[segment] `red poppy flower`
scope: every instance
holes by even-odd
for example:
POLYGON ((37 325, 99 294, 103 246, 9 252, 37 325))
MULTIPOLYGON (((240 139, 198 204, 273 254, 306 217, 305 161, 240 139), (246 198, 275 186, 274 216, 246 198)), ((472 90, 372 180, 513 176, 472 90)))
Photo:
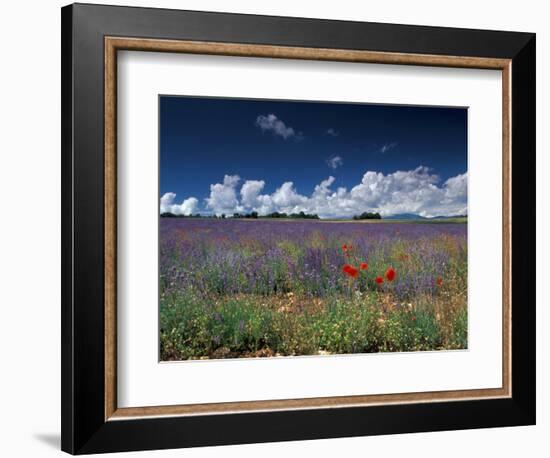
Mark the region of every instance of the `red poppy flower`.
POLYGON ((395 270, 391 267, 390 267, 386 270, 385 275, 386 279, 391 282, 392 281, 395 279, 396 274, 395 270))
POLYGON ((380 285, 381 284, 385 281, 384 280, 381 276, 377 276, 375 279, 375 282, 380 285))
POLYGON ((442 277, 437 277, 436 281, 436 285, 438 286, 442 286, 443 282, 443 281, 442 277))
POLYGON ((352 266, 348 264, 347 264, 343 266, 343 272, 350 277, 354 278, 358 276, 359 270, 352 266))
POLYGON ((345 244, 343 246, 342 244, 342 249, 345 253, 348 249, 348 246, 345 244))
POLYGON ((360 264, 360 269, 363 270, 367 270, 368 268, 368 263, 364 262, 360 264))

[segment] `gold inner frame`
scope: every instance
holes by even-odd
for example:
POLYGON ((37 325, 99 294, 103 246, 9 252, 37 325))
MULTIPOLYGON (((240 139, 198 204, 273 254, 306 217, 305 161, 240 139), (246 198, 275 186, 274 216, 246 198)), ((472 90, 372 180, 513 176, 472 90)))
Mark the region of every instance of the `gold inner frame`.
POLYGON ((105 226, 104 233, 105 251, 104 255, 105 331, 105 387, 104 408, 106 421, 157 416, 171 416, 239 413, 263 411, 308 409, 467 400, 511 397, 511 195, 511 59, 430 55, 348 50, 188 41, 113 37, 105 37, 104 124, 104 206, 105 226), (275 400, 117 408, 117 316, 116 312, 117 210, 117 50, 121 50, 254 57, 408 65, 437 66, 501 70, 502 74, 502 195, 503 214, 502 221, 503 236, 502 343, 502 376, 503 384, 501 388, 404 393, 400 394, 362 395, 275 400))

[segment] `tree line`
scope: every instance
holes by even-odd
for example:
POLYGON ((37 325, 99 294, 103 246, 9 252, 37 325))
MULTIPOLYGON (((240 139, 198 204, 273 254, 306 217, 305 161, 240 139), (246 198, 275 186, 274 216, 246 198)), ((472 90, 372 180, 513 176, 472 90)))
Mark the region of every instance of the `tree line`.
POLYGON ((353 216, 353 220, 357 220, 376 219, 382 219, 380 214, 378 212, 374 213, 370 212, 364 212, 359 215, 355 215, 353 216))
MULTIPOLYGON (((293 219, 313 219, 317 220, 321 218, 316 214, 310 214, 303 212, 287 214, 288 213, 274 212, 261 216, 255 211, 248 213, 233 213, 232 218, 237 219, 247 219, 270 218, 276 219, 280 218, 293 219)), ((195 214, 185 215, 176 214, 169 212, 164 212, 159 216, 163 217, 180 218, 203 218, 224 219, 228 216, 224 213, 220 215, 203 215, 199 213, 195 214)), ((382 219, 381 215, 377 212, 365 212, 353 216, 352 220, 366 220, 373 219, 377 220, 382 219)))
MULTIPOLYGON (((289 214, 285 213, 275 212, 260 216, 256 210, 248 213, 233 213, 232 218, 239 219, 247 219, 270 218, 305 219, 319 219, 318 214, 308 214, 302 211, 298 213, 293 213, 289 214)), ((161 217, 182 218, 205 218, 224 219, 228 217, 224 212, 220 215, 203 215, 199 213, 195 214, 185 215, 176 214, 169 212, 164 212, 160 214, 161 217)))
POLYGON ((257 212, 253 211, 253 212, 244 214, 238 213, 233 213, 233 218, 256 218, 260 217, 263 218, 279 218, 302 219, 319 219, 319 216, 316 214, 308 214, 302 211, 298 213, 294 213, 288 214, 286 213, 274 212, 261 216, 259 216, 257 212))

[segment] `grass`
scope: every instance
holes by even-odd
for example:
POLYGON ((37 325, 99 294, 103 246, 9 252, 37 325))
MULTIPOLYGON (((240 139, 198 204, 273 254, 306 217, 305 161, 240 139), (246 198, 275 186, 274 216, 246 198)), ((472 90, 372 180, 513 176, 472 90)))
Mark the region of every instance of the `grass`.
POLYGON ((317 222, 296 222, 295 226, 283 222, 194 220, 169 221, 162 235, 160 323, 161 360, 208 359, 464 349, 467 345, 467 257, 464 228, 450 224, 419 225, 411 224, 376 225, 321 224, 317 222), (348 263, 358 266, 363 260, 368 262, 368 267, 352 279, 342 272, 342 265, 348 263), (389 265, 396 269, 397 278, 379 285, 374 281, 376 276, 382 276, 389 265), (354 245, 352 252, 342 252, 342 240, 354 245))
POLYGON ((161 336, 162 360, 202 359, 244 357, 314 355, 454 349, 467 348, 467 329, 466 310, 462 304, 450 304, 443 300, 401 304, 392 300, 391 295, 378 293, 364 294, 356 292, 353 297, 337 297, 326 299, 315 299, 295 296, 291 293, 277 297, 238 295, 231 297, 212 297, 207 301, 208 313, 204 313, 205 299, 186 294, 167 300, 161 309, 161 321, 163 325, 161 336))

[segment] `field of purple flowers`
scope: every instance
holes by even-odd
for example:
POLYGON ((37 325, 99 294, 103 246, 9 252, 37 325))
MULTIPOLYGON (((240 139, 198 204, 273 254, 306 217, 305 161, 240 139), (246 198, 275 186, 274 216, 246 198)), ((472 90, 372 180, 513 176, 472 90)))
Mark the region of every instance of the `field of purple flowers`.
POLYGON ((467 347, 467 223, 435 223, 347 222, 213 219, 160 218, 160 322, 161 360, 170 360, 402 351, 462 349, 467 347))

